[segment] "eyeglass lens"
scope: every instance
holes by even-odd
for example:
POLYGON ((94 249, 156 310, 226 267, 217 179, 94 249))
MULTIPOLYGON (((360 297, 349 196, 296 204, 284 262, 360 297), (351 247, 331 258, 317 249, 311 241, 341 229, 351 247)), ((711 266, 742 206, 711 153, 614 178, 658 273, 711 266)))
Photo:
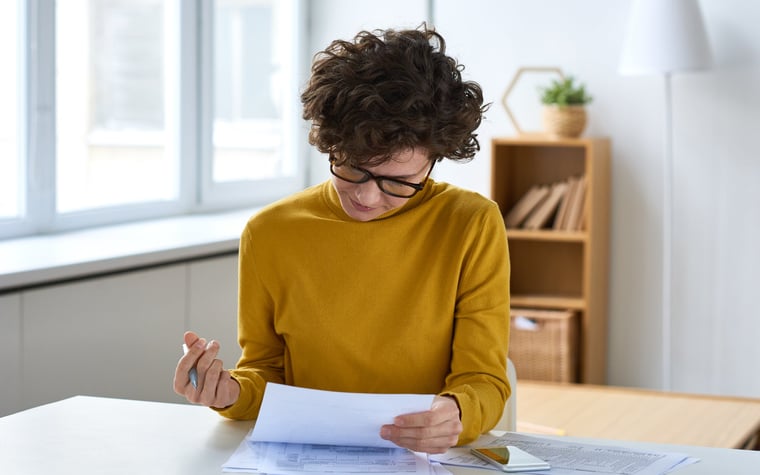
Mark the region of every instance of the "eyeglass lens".
POLYGON ((385 193, 400 197, 410 197, 417 193, 418 189, 413 186, 389 178, 375 177, 366 171, 349 165, 339 165, 331 164, 331 170, 335 176, 349 182, 356 183, 364 183, 374 178, 381 190, 385 193))

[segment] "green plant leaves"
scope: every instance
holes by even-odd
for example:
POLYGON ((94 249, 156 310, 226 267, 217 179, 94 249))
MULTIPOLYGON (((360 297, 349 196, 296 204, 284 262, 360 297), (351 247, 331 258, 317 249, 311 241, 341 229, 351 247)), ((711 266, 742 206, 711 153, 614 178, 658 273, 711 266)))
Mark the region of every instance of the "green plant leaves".
POLYGON ((588 95, 583 84, 575 85, 574 83, 575 79, 571 76, 561 80, 552 80, 550 87, 540 88, 541 96, 541 100, 542 104, 563 106, 588 104, 592 101, 592 97, 588 95))

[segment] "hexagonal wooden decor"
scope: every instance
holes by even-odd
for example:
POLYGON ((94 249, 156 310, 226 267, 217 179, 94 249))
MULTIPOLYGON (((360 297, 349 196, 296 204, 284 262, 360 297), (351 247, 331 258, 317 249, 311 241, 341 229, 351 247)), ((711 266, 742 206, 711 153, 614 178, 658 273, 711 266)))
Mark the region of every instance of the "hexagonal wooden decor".
POLYGON ((508 97, 513 91, 521 76, 527 73, 555 73, 559 76, 560 80, 564 80, 566 78, 559 67, 522 67, 518 69, 506 89, 502 97, 502 103, 512 124, 519 135, 523 135, 533 133, 543 133, 541 132, 528 132, 523 130, 520 126, 514 114, 508 104, 508 97))

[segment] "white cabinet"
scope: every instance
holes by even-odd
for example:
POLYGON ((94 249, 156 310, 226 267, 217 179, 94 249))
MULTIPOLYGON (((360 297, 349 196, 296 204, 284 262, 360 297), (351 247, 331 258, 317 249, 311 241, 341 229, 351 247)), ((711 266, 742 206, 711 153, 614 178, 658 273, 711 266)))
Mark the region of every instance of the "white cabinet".
POLYGON ((177 359, 181 354, 181 336, 184 329, 186 306, 186 265, 180 264, 44 287, 24 292, 23 323, 23 372, 22 401, 26 408, 76 395, 89 395, 177 402, 172 389, 172 378, 177 359))
POLYGON ((227 368, 234 367, 240 355, 237 339, 237 253, 172 264, 21 290, 0 296, 0 416, 76 395, 87 395, 182 403, 183 399, 173 392, 172 381, 176 364, 182 353, 182 335, 187 330, 195 331, 205 338, 219 341, 222 348, 220 356, 227 368))
POLYGON ((0 294, 0 417, 17 411, 20 403, 21 368, 21 293, 0 294))
POLYGON ((234 367, 240 356, 240 350, 237 338, 237 326, 238 256, 236 254, 212 259, 205 259, 188 264, 188 313, 187 329, 197 333, 204 338, 217 340, 220 344, 220 352, 219 357, 224 363, 225 368, 234 367))

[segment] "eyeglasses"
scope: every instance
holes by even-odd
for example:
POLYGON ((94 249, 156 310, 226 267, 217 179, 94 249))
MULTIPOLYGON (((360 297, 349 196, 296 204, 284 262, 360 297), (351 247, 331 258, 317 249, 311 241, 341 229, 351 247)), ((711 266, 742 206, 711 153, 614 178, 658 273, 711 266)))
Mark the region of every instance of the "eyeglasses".
POLYGON ((395 197, 404 198, 410 198, 422 190, 436 162, 433 161, 423 181, 419 183, 412 183, 397 179, 388 177, 375 175, 365 169, 346 164, 336 165, 335 159, 330 157, 330 172, 335 176, 345 181, 356 184, 364 183, 370 180, 374 180, 382 192, 395 197))

